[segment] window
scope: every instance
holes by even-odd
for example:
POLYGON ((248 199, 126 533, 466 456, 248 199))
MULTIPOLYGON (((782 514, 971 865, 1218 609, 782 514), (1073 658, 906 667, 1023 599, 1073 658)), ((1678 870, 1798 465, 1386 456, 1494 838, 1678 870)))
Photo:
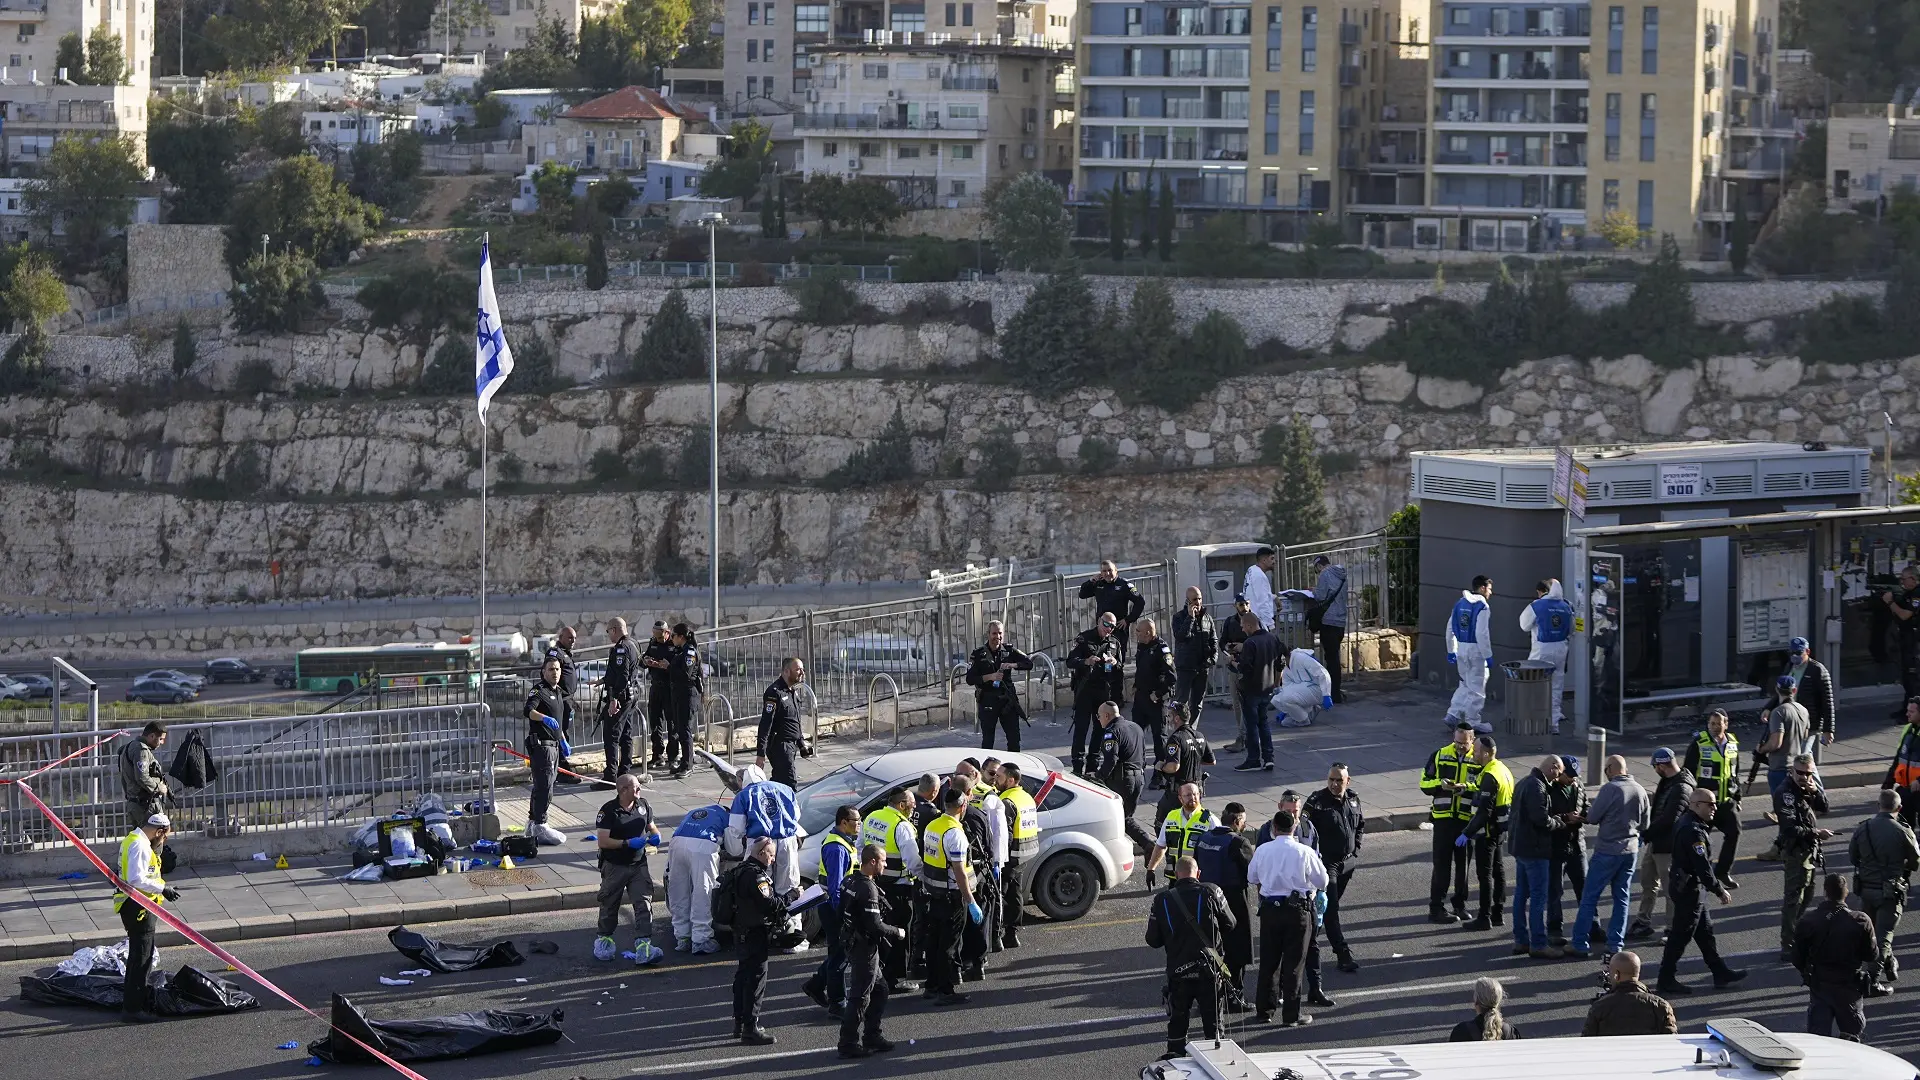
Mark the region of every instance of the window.
POLYGON ((1243 90, 1220 91, 1219 100, 1219 119, 1249 119, 1250 92, 1243 90))
POLYGON ((870 80, 885 80, 888 76, 888 65, 884 63, 862 63, 862 78, 870 80))
POLYGON ((1275 72, 1283 70, 1283 9, 1278 6, 1269 6, 1267 10, 1267 54, 1266 71, 1275 72))
POLYGON ((976 104, 963 105, 955 104, 947 107, 947 115, 952 118, 966 118, 971 119, 978 118, 980 114, 980 106, 976 104))
MULTIPOLYGON (((762 39, 762 53, 763 61, 769 63, 776 62, 774 43, 772 39, 762 39)), ((771 77, 768 77, 769 84, 767 92, 767 96, 771 97, 772 93, 771 82, 771 77)))
POLYGON ((823 144, 823 148, 824 156, 830 159, 838 156, 838 142, 830 141, 823 144))
POLYGON ((997 145, 997 154, 1000 168, 1005 169, 1009 163, 1009 150, 1007 144, 1002 143, 997 145))
POLYGON ((974 4, 970 3, 964 3, 961 5, 962 13, 962 26, 974 26, 974 4))
POLYGON ((1304 74, 1317 71, 1317 7, 1302 7, 1301 70, 1304 74))
POLYGON ((1610 7, 1608 11, 1607 73, 1612 74, 1621 74, 1625 14, 1624 7, 1610 7))
POLYGON ((1470 26, 1472 21, 1471 9, 1463 6, 1454 6, 1449 9, 1449 23, 1454 26, 1470 26))
POLYGON ((1448 53, 1448 66, 1455 68, 1471 68, 1471 53, 1467 50, 1453 50, 1448 53))
POLYGON ((1142 36, 1144 32, 1142 17, 1142 9, 1137 7, 1124 8, 1124 36, 1142 36))
POLYGON ((1264 172, 1262 176, 1262 198, 1264 202, 1277 203, 1278 197, 1278 173, 1264 172))
POLYGON ((975 147, 968 144, 956 144, 951 147, 950 158, 956 161, 973 161, 975 147))
POLYGON ((890 29, 897 33, 917 33, 924 32, 926 27, 926 17, 923 7, 914 9, 896 8, 891 12, 890 29))
POLYGON ((897 149, 897 158, 902 159, 918 159, 921 155, 921 150, 919 146, 900 145, 897 149))
POLYGON ((1652 180, 1640 180, 1637 186, 1637 223, 1644 230, 1651 229, 1654 223, 1654 185, 1652 180))
POLYGON ((1854 151, 1864 151, 1868 150, 1868 141, 1867 136, 1863 133, 1849 133, 1849 150, 1854 151))
POLYGON ((1278 155, 1280 151, 1279 146, 1280 134, 1277 129, 1264 132, 1263 141, 1263 152, 1268 155, 1278 155))
POLYGON ((747 39, 746 44, 746 58, 748 62, 757 62, 759 57, 758 52, 758 41, 755 39, 747 39))
POLYGON ((1215 33, 1223 35, 1243 36, 1250 34, 1251 8, 1225 8, 1215 10, 1215 33))
POLYGON ((957 25, 956 17, 957 15, 957 4, 948 2, 945 6, 945 24, 950 27, 957 25))
POLYGON ((1646 93, 1641 95, 1640 113, 1642 118, 1651 119, 1657 117, 1657 95, 1652 93, 1646 93))
POLYGON ((1604 147, 1605 161, 1616 162, 1620 160, 1620 136, 1611 134, 1604 137, 1604 147))
POLYGON ((750 3, 747 5, 748 25, 760 25, 760 5, 757 3, 750 3))
POLYGON ((1277 72, 1283 70, 1283 56, 1284 50, 1279 48, 1269 48, 1266 52, 1266 70, 1270 72, 1277 72))
POLYGON ((776 4, 769 2, 764 5, 764 21, 766 26, 773 26, 776 22, 776 4))
POLYGON ((1605 98, 1606 116, 1610 118, 1619 118, 1621 114, 1622 97, 1621 93, 1608 93, 1605 98))
POLYGON ((794 28, 797 33, 828 33, 830 29, 830 10, 827 4, 806 4, 796 6, 794 13, 794 28))
POLYGON ((1643 134, 1640 139, 1640 161, 1645 162, 1652 162, 1656 160, 1655 145, 1655 139, 1653 135, 1643 134))
POLYGON ((1207 62, 1207 50, 1194 48, 1165 49, 1165 74, 1170 77, 1199 77, 1206 74, 1207 62))
POLYGON ((1269 90, 1264 93, 1265 111, 1266 116, 1278 116, 1280 112, 1280 92, 1276 90, 1269 90))
POLYGON ((1314 151, 1315 91, 1302 91, 1300 95, 1298 152, 1303 155, 1311 155, 1314 151))
POLYGON ((968 189, 966 180, 953 180, 950 184, 950 193, 952 196, 963 197, 967 195, 968 189))
POLYGON ((1468 137, 1463 135, 1450 135, 1447 142, 1449 153, 1468 153, 1470 144, 1468 137))
POLYGON ((1643 74, 1656 74, 1658 70, 1657 54, 1658 44, 1659 8, 1652 6, 1643 7, 1643 32, 1641 68, 1643 74))
POLYGON ((1122 53, 1122 74, 1129 76, 1139 76, 1143 74, 1143 60, 1144 50, 1137 48, 1123 48, 1122 53))
POLYGON ((1206 75, 1210 77, 1221 77, 1245 79, 1248 75, 1248 50, 1236 49, 1206 49, 1206 75))
POLYGON ((1603 209, 1607 211, 1617 210, 1619 206, 1619 180, 1609 179, 1603 182, 1603 209))

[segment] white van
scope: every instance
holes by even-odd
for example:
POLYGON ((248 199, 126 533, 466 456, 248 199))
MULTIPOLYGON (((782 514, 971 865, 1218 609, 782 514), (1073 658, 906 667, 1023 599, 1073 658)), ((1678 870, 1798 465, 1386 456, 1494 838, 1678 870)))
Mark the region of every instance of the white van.
POLYGON ((868 634, 845 638, 835 644, 831 656, 832 671, 865 674, 922 675, 935 669, 929 660, 929 643, 917 638, 891 634, 868 634))
POLYGON ((1188 1056, 1155 1063, 1140 1071, 1142 1080, 1523 1080, 1689 1080, 1917 1080, 1916 1067, 1885 1051, 1835 1038, 1803 1034, 1777 1035, 1751 1020, 1729 1018, 1708 1021, 1706 1033, 1631 1037, 1527 1039, 1505 1042, 1433 1043, 1320 1049, 1248 1054, 1231 1040, 1188 1042, 1188 1056))

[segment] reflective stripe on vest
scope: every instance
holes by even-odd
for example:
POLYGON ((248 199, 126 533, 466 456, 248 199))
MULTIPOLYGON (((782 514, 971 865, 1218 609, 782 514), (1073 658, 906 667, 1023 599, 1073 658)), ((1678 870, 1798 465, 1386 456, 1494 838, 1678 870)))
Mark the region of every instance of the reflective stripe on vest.
POLYGON ((882 877, 898 878, 904 875, 904 862, 896 840, 898 825, 905 821, 905 817, 891 807, 883 807, 872 812, 863 823, 861 839, 863 845, 872 844, 881 846, 885 852, 885 865, 882 877))
POLYGON ((1699 749, 1700 769, 1699 780, 1702 786, 1712 786, 1719 800, 1724 801, 1728 799, 1731 788, 1736 783, 1739 764, 1739 744, 1730 731, 1727 735, 1724 752, 1716 745, 1710 733, 1702 731, 1697 733, 1696 740, 1699 749))
POLYGON ((1479 769, 1482 776, 1491 775, 1495 778, 1497 786, 1493 814, 1494 827, 1504 829, 1508 823, 1515 784, 1514 778, 1504 762, 1495 759, 1479 769))
MULTIPOLYGON (((133 877, 132 868, 129 864, 134 840, 139 833, 138 828, 123 837, 116 865, 116 871, 122 881, 129 881, 133 877)), ((149 846, 150 877, 159 878, 161 873, 161 861, 158 851, 149 846)), ((112 899, 113 910, 118 914, 128 899, 125 892, 116 890, 112 899)), ((165 903, 162 894, 143 894, 155 903, 165 903)))
MULTIPOLYGON (((924 876, 924 882, 929 888, 952 889, 959 887, 952 877, 943 843, 945 834, 950 830, 962 828, 959 819, 947 814, 942 814, 929 823, 922 840, 922 859, 929 871, 924 876)), ((964 866, 959 868, 963 874, 969 870, 964 866)))
POLYGON ((1920 726, 1909 724, 1904 730, 1893 764, 1893 780, 1896 787, 1904 790, 1920 779, 1920 726))
POLYGON ((824 884, 828 876, 825 856, 829 846, 837 845, 847 849, 849 860, 849 871, 858 866, 859 861, 858 850, 854 842, 834 831, 830 831, 824 838, 820 851, 820 859, 816 874, 818 880, 824 884))
POLYGON ((1027 858, 1038 852, 1039 831, 1037 806, 1030 794, 1021 787, 1016 785, 998 793, 1002 801, 1014 810, 1009 826, 1009 858, 1027 858))
MULTIPOLYGON (((1477 773, 1472 767, 1469 750, 1463 750, 1455 744, 1451 743, 1435 752, 1435 772, 1437 780, 1470 785, 1477 773)), ((1462 801, 1461 796, 1437 790, 1433 795, 1430 816, 1434 820, 1465 820, 1471 816, 1471 811, 1462 801)))
POLYGON ((1191 853, 1199 835, 1211 829, 1214 823, 1210 813, 1206 808, 1200 807, 1190 816, 1185 815, 1180 807, 1176 806, 1167 813, 1163 823, 1167 836, 1167 851, 1169 859, 1191 853))
POLYGON ((1533 612, 1535 621, 1534 636, 1537 641, 1544 644, 1566 642, 1571 634, 1573 613, 1571 605, 1562 598, 1544 597, 1533 602, 1530 606, 1533 612))

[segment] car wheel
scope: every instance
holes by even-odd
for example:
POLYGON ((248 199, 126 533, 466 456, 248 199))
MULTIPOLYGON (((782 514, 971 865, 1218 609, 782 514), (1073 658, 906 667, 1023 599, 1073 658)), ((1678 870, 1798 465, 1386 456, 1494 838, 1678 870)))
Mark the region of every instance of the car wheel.
POLYGON ((1097 900, 1103 886, 1099 869, 1090 858, 1080 852, 1065 852, 1050 859, 1043 865, 1033 881, 1032 890, 1035 903, 1048 918, 1057 922, 1072 921, 1084 916, 1097 900))
POLYGON ((190 695, 183 693, 176 693, 173 698, 173 703, 178 704, 183 704, 191 700, 190 695))
POLYGON ((336 689, 336 694, 340 696, 345 696, 353 692, 354 688, 352 680, 342 679, 337 682, 336 689))

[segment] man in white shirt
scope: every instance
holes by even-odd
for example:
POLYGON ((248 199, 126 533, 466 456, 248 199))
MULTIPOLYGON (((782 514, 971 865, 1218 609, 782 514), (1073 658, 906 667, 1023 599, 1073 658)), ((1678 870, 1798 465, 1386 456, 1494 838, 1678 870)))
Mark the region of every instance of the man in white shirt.
POLYGON ((1275 623, 1275 599, 1270 576, 1276 563, 1277 553, 1273 547, 1262 546, 1257 550, 1255 563, 1247 568, 1241 592, 1264 630, 1273 630, 1275 623))
POLYGON ((1278 972, 1283 1026, 1300 1026, 1311 1022, 1311 1015, 1301 1013, 1302 970, 1313 927, 1315 893, 1326 888, 1330 878, 1317 851, 1295 839, 1296 815, 1281 809, 1272 820, 1274 839, 1258 847, 1248 867, 1247 880, 1259 893, 1261 967, 1256 995, 1257 1023, 1271 1023, 1276 994, 1275 976, 1278 972))

